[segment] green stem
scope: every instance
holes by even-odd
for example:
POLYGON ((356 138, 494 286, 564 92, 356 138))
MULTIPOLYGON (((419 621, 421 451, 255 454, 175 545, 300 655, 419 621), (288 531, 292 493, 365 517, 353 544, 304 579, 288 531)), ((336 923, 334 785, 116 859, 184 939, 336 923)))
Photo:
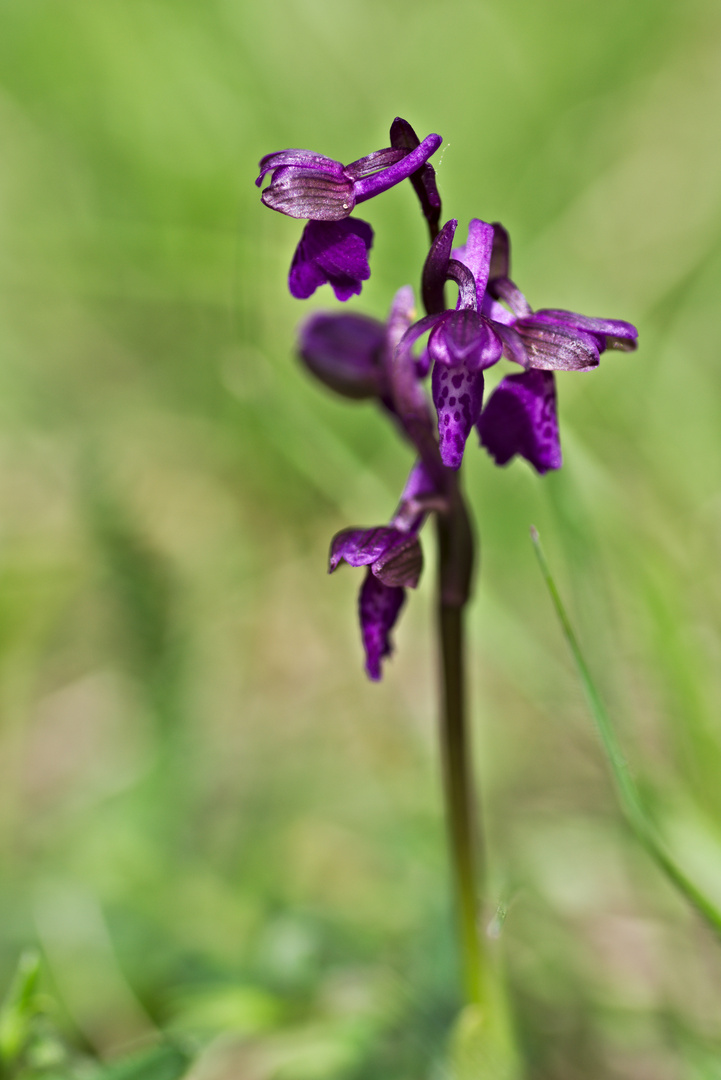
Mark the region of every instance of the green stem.
POLYGON ((480 1003, 483 998, 484 967, 481 940, 478 930, 478 901, 481 836, 474 819, 477 811, 473 792, 472 759, 466 713, 464 633, 464 607, 469 595, 473 561, 473 538, 467 511, 458 487, 454 482, 449 513, 437 515, 439 551, 439 587, 438 610, 442 682, 440 732, 445 801, 463 973, 465 995, 468 1003, 480 1003))
POLYGON ((531 537, 543 576, 581 679, 594 720, 611 768, 620 804, 627 822, 638 840, 671 881, 695 908, 717 934, 721 935, 721 913, 713 902, 691 881, 669 853, 649 816, 624 756, 615 731, 591 675, 547 562, 537 530, 532 526, 531 537))

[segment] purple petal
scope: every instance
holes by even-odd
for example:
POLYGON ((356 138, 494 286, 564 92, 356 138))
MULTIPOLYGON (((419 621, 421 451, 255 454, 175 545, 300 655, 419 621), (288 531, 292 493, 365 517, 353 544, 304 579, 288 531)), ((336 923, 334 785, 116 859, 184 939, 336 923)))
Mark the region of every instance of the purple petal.
POLYGON ((480 371, 499 361, 502 351, 501 340, 487 320, 473 311, 465 310, 451 312, 441 319, 429 337, 428 348, 429 354, 438 364, 450 367, 466 366, 470 370, 480 371))
POLYGON ((418 147, 408 153, 399 161, 380 172, 356 181, 354 188, 357 204, 385 191, 406 179, 423 166, 442 143, 442 138, 436 134, 431 134, 424 139, 418 147))
POLYGON ((493 296, 508 305, 516 318, 522 318, 532 315, 532 310, 524 295, 510 279, 503 277, 492 279, 489 290, 493 296))
MULTIPOLYGON (((392 302, 386 326, 385 343, 381 360, 385 388, 381 403, 398 418, 398 411, 394 402, 394 393, 393 388, 398 382, 395 357, 396 348, 411 325, 416 313, 412 286, 403 286, 397 291, 392 302)), ((418 367, 417 362, 406 356, 401 362, 407 367, 407 373, 410 377, 410 383, 413 387, 422 376, 414 377, 418 367)))
POLYGON ((424 264, 421 283, 423 303, 429 314, 437 314, 445 310, 444 287, 454 236, 458 223, 456 219, 450 219, 443 227, 431 245, 429 252, 424 264))
POLYGON ((306 299, 321 285, 327 282, 331 285, 338 300, 344 301, 361 291, 362 281, 367 280, 370 275, 367 253, 372 246, 373 232, 369 224, 359 219, 347 219, 339 222, 311 221, 306 225, 292 261, 289 277, 290 294, 299 299, 306 299))
POLYGON ((525 457, 541 475, 551 469, 560 468, 562 461, 557 418, 555 381, 552 371, 531 370, 521 374, 505 377, 491 396, 481 416, 478 426, 481 442, 499 465, 505 465, 516 453, 525 457))
POLYGON ((493 223, 494 235, 489 276, 489 280, 502 277, 507 278, 510 274, 510 238, 508 232, 499 222, 493 223))
POLYGON ((534 319, 567 326, 578 331, 584 331, 593 335, 598 341, 599 352, 611 348, 623 351, 636 350, 638 333, 636 327, 626 321, 588 317, 560 309, 544 309, 534 313, 534 319))
POLYGON ((438 427, 441 457, 444 465, 453 469, 458 469, 462 461, 465 444, 472 428, 479 418, 482 404, 484 381, 482 372, 465 366, 450 368, 442 364, 435 364, 432 377, 432 393, 438 416, 438 427))
POLYGON ((344 176, 321 170, 290 166, 277 169, 274 173, 270 186, 263 190, 261 197, 262 202, 271 209, 295 218, 319 221, 338 221, 348 217, 354 208, 355 202, 353 182, 344 176))
POLYGON ((478 305, 475 278, 470 270, 461 262, 453 258, 449 260, 446 273, 447 279, 455 282, 459 288, 456 311, 466 310, 476 312, 478 305))
POLYGON ((389 147, 372 153, 345 166, 344 173, 353 180, 358 180, 396 163, 405 156, 405 150, 389 147))
POLYGON ((396 622, 405 599, 405 590, 401 587, 390 587, 383 584, 369 568, 359 594, 359 612, 362 638, 366 656, 366 670, 369 677, 375 681, 381 679, 381 660, 391 655, 393 648, 390 638, 390 633, 396 622))
POLYGON ((530 360, 530 367, 545 370, 590 370, 599 365, 599 351, 597 341, 592 334, 565 326, 536 319, 535 315, 529 318, 516 320, 515 329, 522 340, 530 360))
POLYGON ((499 324, 510 326, 514 326, 517 318, 510 312, 498 301, 492 298, 489 292, 486 291, 481 309, 481 313, 495 324, 499 324))
MULTIPOLYGON (((441 212, 441 199, 436 185, 435 172, 432 166, 427 162, 410 177, 412 184, 421 204, 422 211, 431 229, 431 236, 437 229, 441 212)), ((421 143, 414 130, 409 123, 400 117, 396 117, 391 125, 390 138, 392 146, 408 151, 415 149, 421 143)))
POLYGON ((479 219, 472 219, 469 224, 467 244, 453 253, 453 257, 465 265, 471 272, 475 278, 478 310, 480 310, 488 281, 492 250, 494 243, 494 227, 479 219))
POLYGON ((345 529, 335 535, 331 543, 329 558, 329 573, 333 572, 343 560, 350 565, 356 567, 374 564, 395 547, 405 543, 408 539, 408 534, 392 526, 381 526, 368 529, 345 529))
POLYGON ((507 359, 517 363, 524 368, 530 367, 530 360, 522 339, 518 333, 510 326, 496 322, 494 325, 494 331, 501 340, 503 347, 503 354, 507 359))
POLYGON ((355 313, 342 314, 316 313, 308 318, 301 326, 299 332, 299 355, 309 370, 322 382, 333 390, 347 397, 357 399, 383 395, 388 391, 382 365, 386 339, 386 327, 378 320, 355 313))
POLYGON ((260 173, 255 182, 256 186, 260 186, 265 175, 269 172, 285 166, 291 166, 306 169, 314 169, 334 175, 339 179, 343 177, 343 167, 341 163, 312 151, 297 149, 288 149, 283 151, 272 153, 264 156, 259 163, 260 173))

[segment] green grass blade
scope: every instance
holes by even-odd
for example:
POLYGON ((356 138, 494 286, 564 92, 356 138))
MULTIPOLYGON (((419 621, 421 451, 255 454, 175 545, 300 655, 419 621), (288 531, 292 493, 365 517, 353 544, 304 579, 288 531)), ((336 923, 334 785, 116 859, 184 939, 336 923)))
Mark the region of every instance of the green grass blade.
POLYGON ((665 846, 645 808, 637 786, 631 774, 616 734, 588 667, 545 556, 537 529, 531 526, 531 537, 542 574, 578 671, 599 736, 610 766, 622 811, 633 832, 648 853, 670 880, 717 934, 721 937, 721 913, 717 907, 680 868, 665 846))

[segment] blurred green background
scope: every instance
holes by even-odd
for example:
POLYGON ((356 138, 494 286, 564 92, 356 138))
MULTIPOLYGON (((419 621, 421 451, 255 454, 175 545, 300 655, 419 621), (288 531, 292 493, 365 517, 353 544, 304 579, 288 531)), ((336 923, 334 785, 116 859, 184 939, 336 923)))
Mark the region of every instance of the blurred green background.
MULTIPOLYGON (((683 865, 721 899, 721 140, 721 9, 715 0, 511 0, 504 5, 481 0, 334 0, 2 0, 0 33, 0 992, 7 987, 23 946, 40 947, 51 1020, 70 1048, 106 1059, 152 1043, 159 1029, 183 1032, 204 1047, 192 1080, 440 1080, 458 994, 434 733, 433 538, 428 535, 426 577, 397 630, 397 654, 379 687, 365 681, 355 620, 356 572, 325 576, 327 541, 338 528, 388 519, 411 458, 373 408, 338 401, 305 377, 293 355, 294 326, 311 308, 336 306, 327 287, 304 305, 287 295, 286 272, 301 226, 262 207, 253 181, 263 153, 299 145, 347 162, 384 145, 394 115, 445 138, 435 162, 446 216, 503 221, 514 238, 514 276, 533 303, 636 322, 642 343, 637 355, 606 354, 598 373, 558 378, 565 469, 541 480, 522 461, 498 471, 483 452, 467 453, 466 484, 482 536, 482 572, 470 622, 475 745, 492 860, 492 899, 509 907, 499 939, 530 1080, 703 1080, 720 1076, 721 950, 628 837, 527 537, 537 524, 628 753, 683 865)), ((363 207, 376 232, 371 281, 349 307, 383 317, 398 286, 418 281, 427 236, 408 184, 363 207)))

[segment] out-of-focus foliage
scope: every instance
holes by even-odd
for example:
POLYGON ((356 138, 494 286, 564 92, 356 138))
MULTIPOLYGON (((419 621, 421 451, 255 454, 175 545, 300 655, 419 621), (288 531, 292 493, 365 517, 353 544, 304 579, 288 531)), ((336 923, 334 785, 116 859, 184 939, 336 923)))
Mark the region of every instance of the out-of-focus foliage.
MULTIPOLYGON (((507 966, 518 1040, 533 1080, 708 1080, 718 1075, 721 952, 623 829, 596 741, 527 539, 530 521, 539 525, 632 764, 652 787, 656 814, 687 868, 721 897, 721 366, 718 292, 721 288, 721 9, 711 0, 424 2, 313 0, 4 0, 0 15, 0 990, 9 986, 22 947, 39 945, 61 1045, 84 1061, 159 1052, 160 1030, 192 1038, 201 1049, 192 1080, 412 1080, 441 1078, 457 997, 435 746, 431 571, 402 618, 397 655, 380 687, 365 682, 355 624, 356 574, 324 575, 327 540, 340 527, 388 520, 411 459, 372 408, 336 400, 306 381, 291 353, 295 323, 311 308, 334 305, 329 294, 299 305, 286 294, 285 277, 300 225, 262 208, 252 181, 261 154, 299 144, 347 162, 383 145, 395 114, 444 137, 437 174, 447 215, 502 220, 514 238, 514 275, 532 303, 635 321, 643 344, 635 356, 606 355, 597 374, 558 378, 565 469, 540 480, 522 462, 500 471, 481 453, 469 454, 466 482, 483 538, 482 574, 471 620, 476 751, 491 851, 493 899, 507 912, 497 944, 507 966)), ((376 232, 371 280, 350 307, 382 316, 397 286, 418 280, 426 234, 409 184, 363 207, 376 232)))

